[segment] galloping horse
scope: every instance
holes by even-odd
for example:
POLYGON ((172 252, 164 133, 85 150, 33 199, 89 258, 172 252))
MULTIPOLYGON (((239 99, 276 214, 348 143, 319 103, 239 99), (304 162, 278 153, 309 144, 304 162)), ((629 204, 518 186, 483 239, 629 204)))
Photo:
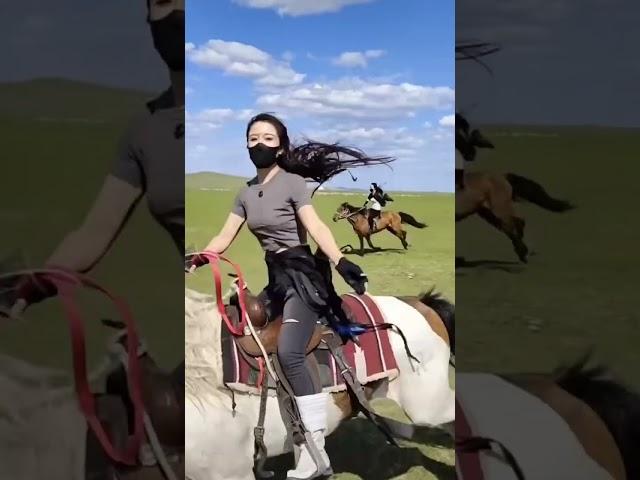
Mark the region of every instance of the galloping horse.
MULTIPOLYGON (((516 212, 514 201, 523 200, 530 202, 548 211, 556 213, 562 213, 575 208, 571 203, 551 197, 540 184, 525 177, 510 173, 502 174, 483 172, 464 172, 464 189, 456 191, 456 202, 455 217, 457 222, 475 214, 497 229, 503 232, 511 241, 517 255, 522 263, 527 263, 527 259, 529 250, 523 239, 525 223, 524 218, 516 212)), ((481 135, 477 130, 473 130, 472 134, 463 140, 460 151, 466 161, 474 161, 477 148, 493 148, 492 144, 481 135)))
POLYGON ((402 224, 408 224, 416 228, 422 229, 428 226, 418 221, 412 215, 402 212, 384 211, 376 221, 375 230, 371 231, 364 206, 360 208, 351 205, 347 202, 343 202, 338 208, 333 217, 334 223, 345 218, 350 223, 360 242, 360 256, 364 254, 363 245, 363 239, 365 239, 372 250, 378 250, 371 242, 371 235, 383 231, 385 229, 400 239, 405 250, 409 248, 406 240, 407 232, 402 228, 402 224))
MULTIPOLYGON (((253 480, 254 428, 259 421, 260 395, 229 391, 224 385, 221 346, 222 327, 221 317, 213 297, 186 289, 185 294, 186 432, 185 461, 187 467, 186 476, 192 480, 253 480)), ((420 363, 411 360, 400 335, 389 333, 389 339, 397 364, 398 376, 392 379, 384 378, 365 386, 368 395, 388 398, 396 401, 415 425, 452 429, 454 418, 454 391, 449 384, 449 364, 454 346, 454 306, 437 294, 429 293, 419 297, 371 296, 386 320, 404 332, 411 353, 420 363)), ((270 396, 266 400, 266 415, 264 419, 264 442, 270 457, 292 451, 293 446, 280 410, 278 398, 270 396)), ((353 417, 357 412, 349 394, 343 391, 329 395, 327 436, 343 421, 353 417)))
POLYGON ((456 377, 456 445, 457 455, 456 466, 461 480, 510 480, 587 478, 591 480, 629 480, 640 478, 640 459, 637 448, 640 441, 640 395, 614 380, 604 367, 587 367, 585 359, 567 368, 561 368, 552 373, 493 375, 481 373, 458 373, 456 377))

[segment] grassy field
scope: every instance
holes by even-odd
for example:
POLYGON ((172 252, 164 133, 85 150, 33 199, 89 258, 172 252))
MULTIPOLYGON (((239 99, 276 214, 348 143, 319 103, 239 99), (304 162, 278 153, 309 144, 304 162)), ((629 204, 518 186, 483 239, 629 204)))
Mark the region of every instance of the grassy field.
MULTIPOLYGON (((366 253, 362 258, 352 253, 349 258, 359 264, 369 276, 369 289, 373 294, 412 295, 434 286, 453 301, 455 293, 454 276, 454 249, 453 195, 440 195, 402 196, 391 193, 395 201, 387 208, 408 212, 430 226, 420 231, 406 225, 410 246, 408 251, 403 250, 399 240, 386 232, 373 237, 374 245, 383 248, 382 252, 366 253)), ((455 478, 453 453, 450 440, 438 432, 425 435, 399 450, 385 445, 383 437, 368 422, 356 420, 341 427, 329 440, 327 448, 339 473, 335 478, 342 480, 404 480, 451 479, 455 478)), ((223 224, 236 192, 202 190, 201 178, 195 180, 188 176, 187 185, 199 185, 186 191, 187 220, 187 245, 201 249, 223 224)), ((244 228, 226 255, 240 264, 251 288, 256 292, 263 287, 267 280, 263 257, 257 240, 244 228)), ((331 219, 338 205, 345 200, 353 204, 363 204, 364 195, 318 194, 314 198, 314 205, 325 222, 330 226, 339 245, 358 245, 357 238, 346 222, 333 223, 331 219)), ((187 286, 202 291, 212 291, 211 272, 203 269, 187 279, 187 286)), ((406 421, 392 402, 375 404, 381 413, 406 421)), ((290 467, 291 458, 287 456, 271 462, 280 475, 290 467)), ((348 287, 336 273, 335 282, 339 292, 348 291, 348 287)), ((222 184, 229 185, 229 177, 220 177, 222 184)), ((213 183, 207 188, 216 188, 213 183)))
POLYGON ((548 370, 563 362, 573 361, 591 346, 595 347, 596 359, 606 362, 624 379, 640 387, 636 368, 640 361, 640 351, 637 347, 640 332, 637 296, 637 274, 640 261, 637 255, 640 233, 637 227, 637 152, 633 147, 637 142, 638 132, 620 129, 566 128, 486 127, 485 132, 497 147, 494 151, 483 152, 474 167, 479 170, 517 173, 538 181, 554 196, 572 201, 579 208, 564 214, 554 214, 527 203, 517 206, 527 220, 526 233, 527 243, 535 252, 527 266, 519 264, 507 238, 477 218, 470 218, 456 226, 456 255, 464 257, 469 265, 456 270, 458 367, 465 370, 515 371, 548 370))
MULTIPOLYGON (((0 123, 3 133, 3 162, 0 193, 0 219, 2 223, 2 240, 0 244, 0 263, 17 255, 25 256, 28 265, 39 266, 68 232, 82 221, 115 157, 116 147, 130 117, 139 112, 151 95, 56 80, 39 80, 33 82, 0 85, 0 123)), ((142 201, 114 247, 90 275, 125 299, 131 307, 141 331, 153 353, 164 366, 172 367, 183 358, 183 289, 184 279, 180 256, 168 237, 148 215, 146 204, 142 201)), ((49 300, 29 309, 20 323, 8 323, 1 320, 0 350, 37 363, 66 368, 71 364, 67 326, 58 300, 49 300)), ((100 317, 114 315, 113 308, 96 293, 79 292, 85 318, 89 360, 93 363, 105 354, 104 342, 109 333, 98 322, 100 317)))

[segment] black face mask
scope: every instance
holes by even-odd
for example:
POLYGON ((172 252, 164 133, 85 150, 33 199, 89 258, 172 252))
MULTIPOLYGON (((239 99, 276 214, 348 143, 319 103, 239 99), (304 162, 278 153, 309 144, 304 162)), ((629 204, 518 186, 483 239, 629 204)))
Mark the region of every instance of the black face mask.
POLYGON ((178 11, 176 10, 162 19, 150 22, 152 36, 155 47, 167 66, 173 71, 185 71, 185 20, 184 11, 178 11))
POLYGON ((276 163, 277 159, 277 153, 281 147, 270 147, 262 143, 255 144, 255 146, 248 148, 250 157, 252 161, 257 168, 266 168, 270 167, 276 163))

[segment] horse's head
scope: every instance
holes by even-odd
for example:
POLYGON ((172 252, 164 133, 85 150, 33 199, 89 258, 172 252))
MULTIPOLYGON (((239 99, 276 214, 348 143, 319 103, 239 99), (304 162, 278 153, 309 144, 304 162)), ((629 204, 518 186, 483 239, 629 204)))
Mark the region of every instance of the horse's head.
POLYGON ((344 202, 337 208, 336 212, 333 217, 333 221, 336 222, 340 220, 348 217, 351 213, 352 209, 350 205, 346 202, 344 202))

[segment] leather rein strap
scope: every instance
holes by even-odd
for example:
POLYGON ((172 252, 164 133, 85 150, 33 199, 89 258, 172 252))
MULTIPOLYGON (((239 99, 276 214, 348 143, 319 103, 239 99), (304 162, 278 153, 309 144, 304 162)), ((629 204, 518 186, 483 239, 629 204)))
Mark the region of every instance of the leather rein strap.
POLYGON ((219 312, 229 331, 235 336, 244 336, 244 328, 246 327, 248 319, 247 310, 245 304, 245 290, 243 287, 245 284, 242 273, 238 265, 221 255, 208 251, 198 253, 207 258, 211 267, 215 285, 216 300, 219 312), (239 324, 236 328, 227 316, 223 299, 222 286, 222 277, 219 265, 220 260, 229 264, 235 271, 238 277, 240 287, 238 294, 240 309, 240 315, 239 324))
POLYGON ((139 341, 132 314, 124 302, 88 277, 78 273, 56 268, 45 273, 36 273, 56 286, 66 315, 71 336, 73 365, 76 393, 80 408, 88 424, 106 453, 114 462, 134 466, 138 463, 137 458, 144 435, 144 407, 141 389, 141 372, 137 353, 139 341), (129 437, 124 451, 117 451, 97 416, 94 396, 90 389, 87 373, 84 323, 75 298, 76 289, 80 286, 96 290, 110 299, 118 311, 126 326, 127 335, 128 383, 130 395, 134 410, 134 433, 129 437))

